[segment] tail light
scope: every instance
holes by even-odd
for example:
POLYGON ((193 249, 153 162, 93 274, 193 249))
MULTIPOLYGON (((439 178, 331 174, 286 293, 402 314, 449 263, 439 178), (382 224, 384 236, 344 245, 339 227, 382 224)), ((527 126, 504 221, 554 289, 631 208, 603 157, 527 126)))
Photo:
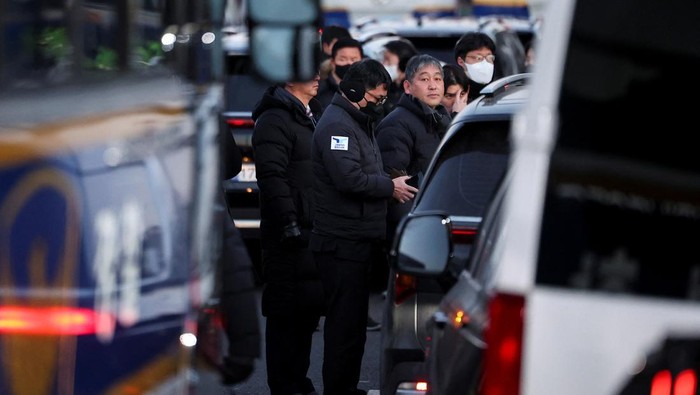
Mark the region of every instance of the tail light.
POLYGON ((456 227, 452 227, 452 240, 454 244, 473 244, 475 240, 477 233, 477 228, 456 227))
POLYGON ((406 274, 397 274, 395 278, 394 299, 394 303, 398 305, 402 303, 411 296, 416 293, 416 279, 414 276, 406 274))
POLYGON ((226 120, 226 122, 230 127, 237 128, 252 128, 254 127, 254 123, 253 119, 249 118, 230 118, 226 120))
POLYGON ((1 306, 0 311, 0 333, 34 335, 82 335, 95 333, 96 323, 99 315, 91 309, 68 307, 34 307, 12 306, 1 306))
POLYGON ((484 376, 481 394, 486 395, 519 395, 520 386, 522 347, 523 322, 524 310, 524 297, 506 294, 496 294, 489 303, 489 324, 485 331, 485 338, 487 349, 485 355, 484 376))
POLYGON ((675 380, 669 370, 663 370, 656 373, 652 379, 650 395, 696 395, 697 391, 697 376, 695 371, 691 369, 686 369, 677 374, 675 380))

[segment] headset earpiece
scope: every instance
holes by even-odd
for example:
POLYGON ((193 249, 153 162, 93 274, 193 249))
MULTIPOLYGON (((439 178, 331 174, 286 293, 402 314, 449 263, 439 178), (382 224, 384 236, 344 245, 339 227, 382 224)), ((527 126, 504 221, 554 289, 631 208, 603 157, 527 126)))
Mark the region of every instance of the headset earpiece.
POLYGON ((339 85, 341 92, 352 102, 357 103, 361 101, 364 97, 365 93, 364 83, 362 81, 354 80, 342 80, 339 85))

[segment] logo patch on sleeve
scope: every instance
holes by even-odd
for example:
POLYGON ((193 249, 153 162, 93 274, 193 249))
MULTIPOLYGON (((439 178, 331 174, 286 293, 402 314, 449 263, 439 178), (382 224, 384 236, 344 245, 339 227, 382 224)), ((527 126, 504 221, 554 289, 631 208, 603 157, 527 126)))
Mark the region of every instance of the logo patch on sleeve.
POLYGON ((349 137, 345 136, 331 136, 331 144, 330 149, 333 150, 342 150, 347 151, 348 149, 349 137))

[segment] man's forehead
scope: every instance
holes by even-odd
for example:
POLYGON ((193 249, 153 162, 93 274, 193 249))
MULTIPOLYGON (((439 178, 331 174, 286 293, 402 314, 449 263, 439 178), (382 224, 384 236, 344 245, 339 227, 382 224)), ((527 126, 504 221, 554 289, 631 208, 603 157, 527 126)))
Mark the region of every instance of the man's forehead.
POLYGON ((417 71, 416 75, 419 76, 426 76, 443 75, 443 69, 434 65, 425 65, 417 71))

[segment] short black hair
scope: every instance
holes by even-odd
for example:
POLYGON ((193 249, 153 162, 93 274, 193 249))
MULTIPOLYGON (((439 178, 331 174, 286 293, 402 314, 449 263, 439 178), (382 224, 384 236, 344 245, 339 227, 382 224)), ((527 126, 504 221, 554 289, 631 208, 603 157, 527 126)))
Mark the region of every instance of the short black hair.
POLYGON ((364 53, 362 44, 358 41, 352 38, 340 38, 333 46, 331 54, 331 58, 335 58, 336 55, 339 50, 345 48, 358 48, 360 53, 361 57, 364 57, 364 53))
POLYGON ((448 86, 459 84, 464 91, 468 90, 469 86, 468 79, 464 70, 460 67, 456 65, 452 64, 443 64, 443 78, 445 90, 445 93, 448 86))
POLYGON ((458 62, 458 59, 465 57, 468 52, 485 47, 491 50, 494 55, 496 52, 495 42, 486 34, 481 32, 469 32, 460 37, 460 38, 455 45, 454 50, 455 62, 458 62))
POLYGON ((398 69, 403 72, 405 72, 406 65, 409 59, 415 55, 419 54, 418 50, 415 47, 408 39, 399 39, 397 40, 390 41, 384 44, 384 48, 389 51, 397 55, 399 59, 398 69))
POLYGON ((329 44, 335 39, 348 38, 352 38, 351 34, 348 29, 342 26, 338 25, 330 25, 322 28, 321 35, 321 44, 329 44))
POLYGON ((348 69, 342 81, 360 81, 363 83, 366 90, 374 89, 383 84, 388 88, 392 82, 391 77, 381 62, 371 58, 365 58, 352 64, 348 69))

